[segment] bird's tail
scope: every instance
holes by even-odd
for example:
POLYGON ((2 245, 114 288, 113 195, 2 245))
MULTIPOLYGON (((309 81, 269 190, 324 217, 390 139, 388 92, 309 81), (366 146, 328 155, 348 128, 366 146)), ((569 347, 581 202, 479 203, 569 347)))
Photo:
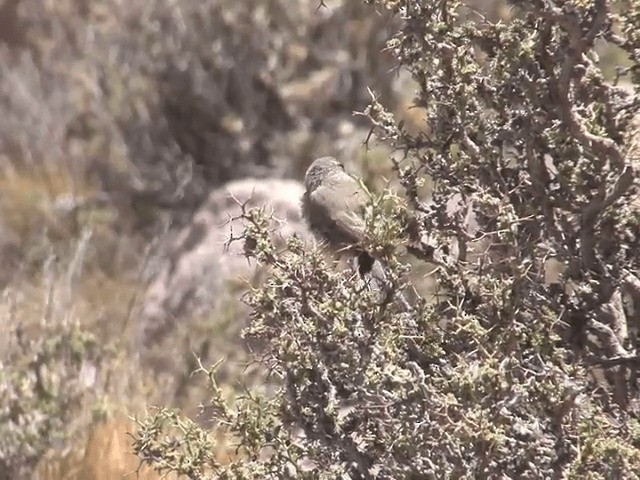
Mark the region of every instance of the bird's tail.
POLYGON ((359 274, 370 290, 377 292, 378 296, 378 303, 382 304, 392 301, 396 301, 401 307, 403 311, 408 311, 411 307, 403 291, 394 292, 389 277, 386 272, 386 265, 380 260, 374 258, 366 252, 362 252, 357 256, 358 270, 359 274))

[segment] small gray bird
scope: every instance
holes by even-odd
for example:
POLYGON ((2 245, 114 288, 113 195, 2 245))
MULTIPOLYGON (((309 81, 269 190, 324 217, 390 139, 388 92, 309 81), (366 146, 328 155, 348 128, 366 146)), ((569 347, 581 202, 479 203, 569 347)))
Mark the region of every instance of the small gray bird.
POLYGON ((359 274, 363 276, 371 272, 375 259, 361 246, 365 233, 364 213, 367 200, 366 194, 352 177, 346 173, 342 164, 332 157, 327 156, 316 159, 307 170, 305 177, 305 184, 306 190, 302 198, 302 212, 312 232, 337 252, 349 252, 357 258, 359 274))

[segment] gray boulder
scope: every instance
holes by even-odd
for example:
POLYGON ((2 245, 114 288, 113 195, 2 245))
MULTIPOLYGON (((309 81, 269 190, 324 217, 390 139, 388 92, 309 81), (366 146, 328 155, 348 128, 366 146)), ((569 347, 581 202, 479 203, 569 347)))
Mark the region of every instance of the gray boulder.
POLYGON ((180 323, 189 317, 206 315, 218 307, 223 294, 237 287, 238 297, 246 288, 246 280, 251 281, 257 273, 255 262, 251 262, 243 255, 243 241, 228 243, 231 235, 238 236, 242 234, 244 220, 239 217, 242 212, 242 205, 246 203, 246 207, 264 207, 273 212, 272 226, 276 243, 281 245, 294 234, 306 239, 311 238, 300 214, 300 201, 304 188, 298 181, 277 179, 258 179, 248 178, 229 183, 211 193, 209 197, 197 211, 188 225, 168 238, 160 248, 163 252, 156 262, 156 268, 144 299, 139 320, 139 344, 150 347, 159 343, 180 323))

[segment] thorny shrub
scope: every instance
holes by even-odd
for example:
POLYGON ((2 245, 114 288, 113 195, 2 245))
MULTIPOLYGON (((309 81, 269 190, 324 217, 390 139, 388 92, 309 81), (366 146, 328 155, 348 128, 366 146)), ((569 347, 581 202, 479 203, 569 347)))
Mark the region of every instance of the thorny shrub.
POLYGON ((640 478, 640 388, 637 372, 640 293, 637 188, 637 148, 640 71, 639 2, 540 0, 512 1, 512 19, 495 23, 466 10, 461 1, 368 1, 392 11, 403 23, 387 46, 418 83, 415 104, 424 114, 426 130, 410 135, 375 98, 366 111, 377 137, 400 152, 392 160, 405 193, 398 197, 387 191, 379 198, 392 209, 377 222, 369 242, 382 255, 393 295, 382 301, 352 274, 335 268, 321 253, 294 239, 280 252, 268 241, 263 212, 246 213, 253 226, 244 233, 252 255, 273 268, 268 280, 246 298, 254 313, 246 335, 263 343, 255 358, 267 367, 278 389, 265 395, 253 391, 228 404, 215 381, 215 368, 208 371, 213 394, 209 407, 217 426, 237 442, 239 457, 224 466, 207 453, 202 435, 171 433, 171 413, 162 409, 145 418, 134 448, 143 459, 163 469, 183 473, 190 478, 583 478, 640 478), (612 43, 628 57, 630 66, 618 74, 634 86, 627 88, 604 80, 594 50, 596 42, 612 43), (430 301, 416 296, 405 263, 407 253, 432 265, 437 287, 430 301), (426 180, 434 183, 430 200, 419 195, 426 180), (407 309, 399 297, 412 299, 407 309))

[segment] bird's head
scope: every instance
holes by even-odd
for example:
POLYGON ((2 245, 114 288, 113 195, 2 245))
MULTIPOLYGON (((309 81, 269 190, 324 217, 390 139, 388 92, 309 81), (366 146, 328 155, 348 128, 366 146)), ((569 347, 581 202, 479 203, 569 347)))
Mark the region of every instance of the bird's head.
POLYGON ((344 167, 338 160, 330 156, 325 156, 317 159, 310 165, 305 174, 305 186, 308 192, 314 191, 322 182, 327 177, 339 173, 344 172, 344 167))

